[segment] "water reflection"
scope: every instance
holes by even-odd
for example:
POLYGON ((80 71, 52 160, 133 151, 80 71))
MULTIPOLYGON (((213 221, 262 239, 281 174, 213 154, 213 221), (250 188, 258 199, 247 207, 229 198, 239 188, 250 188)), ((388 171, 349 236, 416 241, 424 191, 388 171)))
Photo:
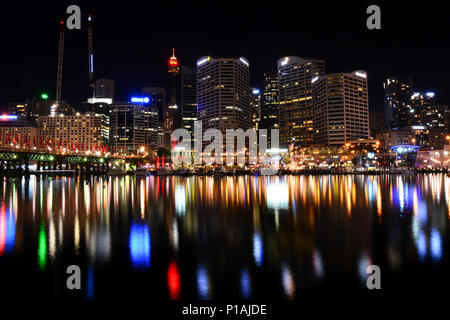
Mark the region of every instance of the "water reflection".
POLYGON ((6 206, 3 201, 0 206, 0 257, 14 250, 15 243, 16 229, 16 223, 14 214, 10 211, 6 211, 6 206))
POLYGON ((86 272, 86 298, 90 299, 120 292, 123 288, 110 285, 108 276, 97 276, 98 267, 125 278, 121 283, 131 292, 136 290, 162 297, 166 291, 169 299, 180 299, 194 295, 202 300, 233 296, 249 299, 257 296, 294 299, 316 288, 326 289, 329 284, 343 276, 355 280, 354 291, 366 283, 368 264, 381 264, 385 272, 392 278, 411 267, 428 266, 431 277, 444 277, 439 271, 448 267, 448 228, 450 213, 450 178, 437 174, 414 176, 294 176, 254 177, 250 176, 228 177, 115 177, 82 179, 77 177, 51 178, 34 177, 17 179, 5 178, 0 183, 0 266, 16 267, 18 261, 33 260, 24 267, 29 275, 42 274, 50 287, 55 287, 55 270, 77 261, 86 272))
POLYGON ((130 254, 132 266, 137 269, 144 269, 150 267, 151 253, 151 241, 150 234, 148 226, 144 224, 132 223, 130 230, 129 243, 130 254))

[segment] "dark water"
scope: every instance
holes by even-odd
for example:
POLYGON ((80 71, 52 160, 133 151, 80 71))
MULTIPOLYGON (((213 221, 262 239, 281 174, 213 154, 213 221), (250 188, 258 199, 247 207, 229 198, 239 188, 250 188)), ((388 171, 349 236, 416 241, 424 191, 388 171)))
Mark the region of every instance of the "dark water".
POLYGON ((269 300, 298 299, 307 296, 342 293, 349 295, 366 295, 367 265, 379 265, 382 273, 382 295, 389 297, 446 288, 449 284, 449 259, 450 178, 437 174, 412 176, 365 176, 207 177, 117 177, 81 179, 77 178, 38 178, 0 179, 0 290, 6 298, 105 300, 112 298, 148 298, 165 300, 230 299, 265 299, 269 300), (77 264, 82 269, 82 291, 69 291, 66 287, 66 267, 77 264))

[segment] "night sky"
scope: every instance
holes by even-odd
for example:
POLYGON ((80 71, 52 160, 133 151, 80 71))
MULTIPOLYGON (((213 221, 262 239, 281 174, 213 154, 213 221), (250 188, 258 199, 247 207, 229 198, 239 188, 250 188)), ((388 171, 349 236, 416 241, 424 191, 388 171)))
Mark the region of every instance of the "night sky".
POLYGON ((286 55, 294 55, 306 58, 320 58, 326 60, 327 73, 351 71, 361 69, 368 71, 370 104, 371 110, 382 110, 383 97, 382 82, 388 75, 412 75, 416 90, 435 90, 439 100, 448 103, 450 99, 448 91, 450 83, 450 55, 448 11, 443 3, 428 1, 421 7, 410 1, 392 4, 376 2, 330 4, 326 1, 297 1, 252 2, 244 1, 196 1, 172 2, 147 1, 143 2, 123 1, 96 2, 62 1, 57 4, 40 1, 31 5, 2 3, 0 9, 0 31, 1 39, 0 56, 0 105, 32 96, 46 90, 54 98, 56 82, 59 19, 69 17, 65 12, 68 5, 77 4, 81 7, 83 23, 82 30, 66 30, 62 98, 74 103, 86 99, 88 78, 87 33, 86 20, 90 12, 94 17, 94 37, 95 77, 113 78, 116 82, 117 99, 128 100, 129 96, 139 92, 142 86, 165 86, 167 82, 167 61, 174 46, 181 64, 195 66, 196 59, 205 55, 231 57, 246 56, 251 63, 251 85, 261 87, 263 73, 276 68, 277 59, 286 55), (379 4, 382 14, 382 30, 368 30, 366 26, 366 7, 371 4, 379 4))

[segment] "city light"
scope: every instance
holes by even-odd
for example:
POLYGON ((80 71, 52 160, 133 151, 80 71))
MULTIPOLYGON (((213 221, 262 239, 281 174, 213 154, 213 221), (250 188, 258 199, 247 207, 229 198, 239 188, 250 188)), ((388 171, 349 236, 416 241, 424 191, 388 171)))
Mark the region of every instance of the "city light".
POLYGON ((240 56, 240 61, 246 65, 248 68, 249 64, 249 63, 245 58, 241 57, 240 56))
POLYGON ((41 99, 46 100, 47 100, 49 96, 48 95, 47 93, 42 93, 41 95, 41 99))
POLYGON ((361 72, 357 71, 356 70, 355 75, 362 78, 367 78, 367 74, 365 72, 361 72))
POLYGON ((209 61, 210 61, 210 57, 205 57, 207 58, 204 58, 200 60, 197 62, 197 66, 203 65, 205 63, 209 61))
POLYGON ((150 102, 150 98, 148 97, 132 97, 131 100, 132 103, 148 103, 150 102))
POLYGON ((0 121, 18 120, 18 116, 17 115, 13 115, 3 114, 1 115, 0 116, 0 121))

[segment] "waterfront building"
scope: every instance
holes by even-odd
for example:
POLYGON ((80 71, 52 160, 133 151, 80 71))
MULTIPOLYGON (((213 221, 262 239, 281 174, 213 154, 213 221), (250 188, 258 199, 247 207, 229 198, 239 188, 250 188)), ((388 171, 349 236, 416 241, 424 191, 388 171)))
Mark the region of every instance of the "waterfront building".
POLYGON ((385 122, 388 127, 393 128, 398 128, 414 124, 415 120, 414 121, 415 115, 411 111, 411 103, 410 98, 413 93, 412 82, 412 78, 396 78, 392 77, 385 80, 383 84, 384 92, 384 100, 385 122))
POLYGON ((325 74, 325 61, 316 59, 304 59, 299 57, 289 56, 278 60, 278 92, 279 114, 280 145, 287 146, 293 142, 299 142, 303 145, 312 145, 314 136, 313 127, 313 92, 312 88, 314 79, 325 74))
POLYGON ((102 137, 103 125, 102 115, 89 112, 83 114, 77 113, 73 115, 63 115, 63 114, 52 116, 39 116, 37 120, 38 136, 38 145, 45 148, 49 146, 57 148, 77 149, 81 151, 94 150, 99 150, 103 144, 102 137))
POLYGON ((245 131, 250 127, 249 74, 249 63, 244 57, 236 58, 224 58, 202 57, 197 62, 197 101, 198 119, 202 121, 203 131, 212 128, 219 129, 223 134, 228 129, 236 129, 240 128, 245 131))
POLYGON ((314 140, 315 144, 340 146, 351 140, 369 138, 369 115, 368 96, 367 75, 366 71, 358 70, 350 73, 343 73, 329 74, 322 76, 318 76, 312 79, 314 95, 314 140))
POLYGON ((181 113, 182 117, 181 122, 182 128, 188 130, 192 136, 194 128, 194 123, 197 119, 197 76, 196 69, 191 67, 183 66, 181 69, 181 113))
POLYGON ((110 137, 109 142, 114 151, 117 151, 121 153, 132 154, 137 154, 138 150, 145 146, 145 107, 141 105, 121 102, 116 102, 112 107, 110 113, 110 137))

